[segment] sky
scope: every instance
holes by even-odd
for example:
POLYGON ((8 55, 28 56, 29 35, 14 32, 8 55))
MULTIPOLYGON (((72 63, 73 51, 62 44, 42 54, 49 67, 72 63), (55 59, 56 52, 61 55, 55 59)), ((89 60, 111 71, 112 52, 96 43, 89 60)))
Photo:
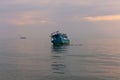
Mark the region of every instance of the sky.
POLYGON ((0 3, 0 38, 7 37, 14 37, 24 35, 38 37, 38 36, 42 37, 46 36, 47 38, 49 34, 54 31, 59 30, 62 32, 68 33, 71 37, 77 36, 82 37, 96 38, 100 37, 119 38, 120 38, 120 0, 1 0, 0 3))

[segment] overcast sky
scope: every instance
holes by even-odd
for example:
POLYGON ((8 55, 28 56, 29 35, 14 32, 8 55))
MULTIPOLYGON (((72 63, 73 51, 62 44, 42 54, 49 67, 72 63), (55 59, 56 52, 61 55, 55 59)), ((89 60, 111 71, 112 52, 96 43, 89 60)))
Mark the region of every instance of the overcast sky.
POLYGON ((0 37, 4 37, 5 36, 7 37, 21 35, 35 35, 42 34, 41 37, 44 34, 48 35, 51 32, 57 30, 71 34, 76 35, 88 37, 96 37, 100 36, 111 37, 120 37, 120 0, 1 0, 0 3, 0 37))

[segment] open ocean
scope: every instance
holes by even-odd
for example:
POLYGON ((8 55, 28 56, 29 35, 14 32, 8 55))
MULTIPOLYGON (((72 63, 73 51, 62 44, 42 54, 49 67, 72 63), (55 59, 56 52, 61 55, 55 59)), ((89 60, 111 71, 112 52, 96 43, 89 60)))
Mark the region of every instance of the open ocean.
POLYGON ((30 38, 25 39, 21 39, 17 38, 18 39, 1 39, 0 42, 0 80, 120 80, 120 39, 100 39, 86 40, 80 41, 76 43, 76 41, 72 40, 70 45, 68 46, 53 46, 48 39, 28 39, 30 38))

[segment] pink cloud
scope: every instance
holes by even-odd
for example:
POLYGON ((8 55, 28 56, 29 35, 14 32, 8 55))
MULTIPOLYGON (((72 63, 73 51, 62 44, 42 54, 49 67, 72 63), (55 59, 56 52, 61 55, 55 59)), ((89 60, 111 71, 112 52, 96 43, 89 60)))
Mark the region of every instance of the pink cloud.
POLYGON ((44 25, 53 24, 54 23, 51 19, 47 17, 49 15, 45 12, 33 11, 35 12, 27 11, 29 12, 18 13, 20 14, 15 14, 15 17, 11 18, 13 19, 8 19, 7 22, 8 23, 12 25, 23 26, 34 25, 38 24, 36 25, 44 25))
POLYGON ((105 16, 97 16, 91 17, 93 16, 85 17, 84 18, 85 20, 90 21, 109 21, 120 20, 120 15, 107 15, 105 16))

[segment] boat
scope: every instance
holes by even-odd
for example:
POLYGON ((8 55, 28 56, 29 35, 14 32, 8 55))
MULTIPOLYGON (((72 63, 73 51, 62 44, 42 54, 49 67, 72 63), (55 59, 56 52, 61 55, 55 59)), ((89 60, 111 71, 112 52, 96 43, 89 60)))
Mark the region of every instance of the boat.
POLYGON ((60 45, 69 44, 70 42, 70 41, 67 35, 63 33, 61 33, 58 31, 51 33, 51 41, 53 44, 54 45, 60 45))
POLYGON ((22 36, 21 35, 20 39, 26 39, 26 37, 22 36))

